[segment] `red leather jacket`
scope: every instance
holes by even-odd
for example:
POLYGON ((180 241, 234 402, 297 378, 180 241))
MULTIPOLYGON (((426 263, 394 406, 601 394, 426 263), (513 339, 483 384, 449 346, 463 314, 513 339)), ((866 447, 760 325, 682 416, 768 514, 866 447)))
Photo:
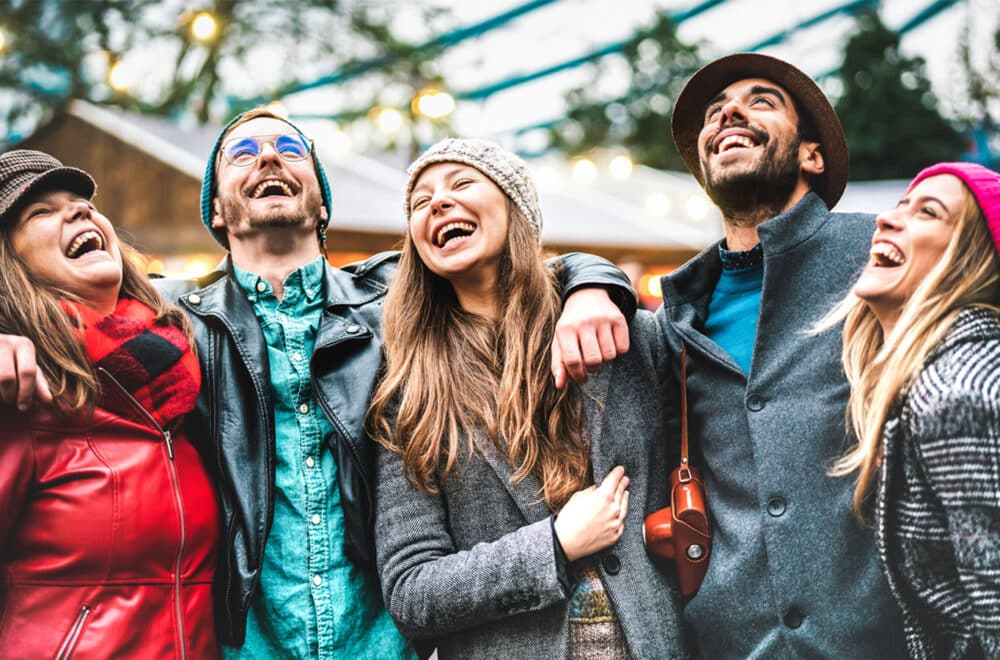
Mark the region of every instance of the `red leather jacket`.
POLYGON ((215 492, 195 449, 185 437, 162 432, 139 408, 132 420, 99 407, 91 419, 60 420, 39 409, 27 415, 0 408, 0 658, 214 658, 218 655, 211 594, 221 526, 215 492))

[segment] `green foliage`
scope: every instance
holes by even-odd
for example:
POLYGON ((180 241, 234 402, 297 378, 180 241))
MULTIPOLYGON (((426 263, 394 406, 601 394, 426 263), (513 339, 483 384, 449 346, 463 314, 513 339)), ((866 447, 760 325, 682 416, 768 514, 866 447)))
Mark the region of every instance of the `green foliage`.
POLYGON ((964 138, 937 110, 937 102, 924 71, 924 59, 904 57, 899 51, 899 35, 887 28, 875 12, 866 12, 858 17, 859 30, 846 43, 840 74, 844 90, 836 106, 846 134, 851 156, 851 178, 857 180, 908 178, 925 166, 937 161, 958 159, 967 144, 964 138))
MULTIPOLYGON (((185 0, 4 0, 0 5, 0 27, 6 40, 0 60, 0 130, 13 135, 29 133, 61 104, 75 97, 160 115, 188 115, 204 123, 275 97, 276 93, 324 75, 354 61, 392 50, 405 60, 413 54, 393 38, 389 26, 393 17, 383 4, 357 0, 206 0, 197 5, 185 0), (219 28, 213 37, 200 42, 193 37, 190 28, 198 10, 212 13, 219 28), (118 60, 132 68, 131 83, 122 91, 108 85, 108 71, 118 60)), ((407 68, 396 60, 381 69, 391 78, 407 68)))
POLYGON ((595 92, 607 70, 599 70, 592 83, 567 93, 568 119, 551 131, 551 145, 570 154, 579 154, 595 147, 623 145, 628 149, 634 161, 658 168, 684 170, 684 163, 674 147, 670 131, 670 117, 674 101, 685 83, 703 62, 697 45, 686 44, 678 38, 676 25, 667 13, 662 13, 651 28, 636 32, 627 42, 622 53, 628 65, 628 89, 622 97, 610 103, 595 92))

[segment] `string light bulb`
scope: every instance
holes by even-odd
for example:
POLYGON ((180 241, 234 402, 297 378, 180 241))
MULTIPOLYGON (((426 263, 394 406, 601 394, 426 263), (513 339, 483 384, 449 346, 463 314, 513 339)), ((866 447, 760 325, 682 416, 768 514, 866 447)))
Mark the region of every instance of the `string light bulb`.
POLYGON ((572 166, 572 174, 573 178, 577 183, 586 184, 593 183, 596 179, 597 173, 597 169, 593 161, 587 158, 580 158, 575 161, 572 166))
POLYGON ((217 34, 218 28, 218 23, 214 16, 208 12, 199 12, 194 17, 191 23, 190 30, 192 37, 201 42, 206 42, 211 40, 217 34))
POLYGON ((634 163, 628 154, 619 154, 612 158, 609 164, 609 170, 612 177, 618 180, 625 180, 631 175, 634 167, 634 163))
POLYGON ((447 92, 434 88, 424 88, 417 93, 412 101, 411 108, 415 114, 434 120, 441 119, 448 116, 454 112, 456 106, 454 98, 447 92))

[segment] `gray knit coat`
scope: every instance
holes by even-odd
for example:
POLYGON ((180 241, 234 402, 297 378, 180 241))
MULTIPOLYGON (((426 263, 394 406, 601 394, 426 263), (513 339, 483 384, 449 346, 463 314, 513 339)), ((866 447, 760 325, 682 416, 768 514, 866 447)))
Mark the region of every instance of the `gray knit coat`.
POLYGON ((878 545, 891 590, 902 608, 908 649, 913 658, 1000 658, 1000 315, 973 307, 962 312, 944 341, 935 350, 885 425, 883 462, 875 515, 878 545))
MULTIPOLYGON (((558 579, 550 511, 540 496, 540 481, 532 475, 515 484, 507 457, 482 437, 475 438, 477 455, 461 454, 458 470, 439 482, 440 493, 430 494, 412 487, 404 477, 401 456, 380 448, 377 460, 376 547, 386 606, 402 631, 411 638, 431 641, 437 646, 438 658, 500 658, 511 660, 567 657, 568 595, 558 579)), ((618 616, 632 657, 655 659, 685 657, 681 639, 679 594, 672 576, 652 565, 642 543, 643 516, 667 504, 666 431, 663 410, 665 363, 663 345, 655 318, 640 311, 631 325, 631 350, 590 378, 584 400, 590 436, 594 481, 599 482, 615 465, 623 465, 630 480, 630 500, 624 534, 615 545, 597 554, 600 576, 618 616)))

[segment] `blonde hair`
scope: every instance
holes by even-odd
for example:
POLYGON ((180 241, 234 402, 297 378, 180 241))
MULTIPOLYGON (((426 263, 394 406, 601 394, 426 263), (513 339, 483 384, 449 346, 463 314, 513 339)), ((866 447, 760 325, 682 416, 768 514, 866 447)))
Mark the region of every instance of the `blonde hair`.
MULTIPOLYGON (((8 219, 0 224, 0 333, 26 337, 34 344, 37 364, 48 382, 54 399, 68 413, 92 408, 100 398, 101 390, 98 378, 74 330, 70 317, 59 301, 83 302, 73 293, 38 281, 14 250, 11 237, 17 219, 8 219)), ((123 276, 119 296, 133 298, 155 310, 154 324, 173 325, 182 330, 191 344, 193 336, 189 322, 180 310, 167 304, 151 284, 141 265, 143 258, 137 250, 119 242, 123 265, 123 276)))
POLYGON ((1000 263, 992 236, 974 196, 963 184, 963 198, 953 235, 943 255, 904 304, 892 331, 885 338, 881 326, 867 303, 850 292, 818 325, 818 331, 828 329, 844 321, 842 363, 851 388, 846 421, 857 438, 857 444, 833 464, 829 474, 838 477, 857 473, 852 503, 856 517, 864 523, 864 506, 875 484, 883 449, 883 428, 894 407, 912 384, 930 353, 944 338, 960 312, 969 305, 995 309, 1000 298, 1000 263))
POLYGON ((445 479, 455 467, 461 437, 465 436, 470 456, 476 454, 472 438, 478 429, 508 457, 516 483, 532 473, 541 480, 543 500, 555 510, 583 485, 589 474, 589 450, 582 435, 583 415, 579 394, 569 387, 557 391, 550 375, 549 352, 561 306, 554 275, 546 269, 538 239, 525 217, 508 198, 509 228, 507 244, 500 265, 498 283, 501 316, 497 322, 463 311, 449 282, 433 274, 420 259, 409 233, 405 237, 399 269, 385 302, 384 320, 386 372, 374 395, 370 411, 373 433, 379 443, 403 456, 406 475, 411 484, 427 492, 437 492, 437 478, 445 479))

